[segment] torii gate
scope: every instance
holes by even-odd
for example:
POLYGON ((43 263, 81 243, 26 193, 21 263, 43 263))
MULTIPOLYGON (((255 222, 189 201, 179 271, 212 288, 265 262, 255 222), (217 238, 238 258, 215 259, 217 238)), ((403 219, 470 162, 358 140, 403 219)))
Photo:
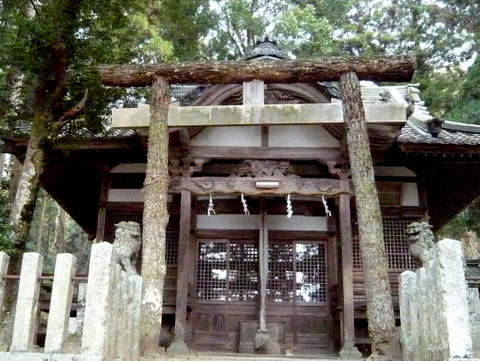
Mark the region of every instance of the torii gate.
MULTIPOLYGON (((363 242, 367 237, 360 228, 360 238, 364 263, 365 284, 367 289, 383 291, 367 293, 367 313, 376 310, 383 313, 383 319, 392 326, 387 330, 371 322, 369 326, 372 338, 372 349, 374 353, 391 340, 394 326, 394 317, 385 254, 374 253, 374 244, 383 243, 383 232, 379 223, 380 211, 377 200, 376 207, 361 209, 363 201, 367 204, 372 195, 377 199, 365 120, 365 112, 370 122, 405 122, 405 108, 386 103, 379 113, 362 105, 358 79, 378 81, 410 81, 416 68, 412 57, 401 57, 346 58, 334 57, 305 60, 280 60, 273 62, 190 62, 173 64, 100 66, 100 75, 104 85, 129 87, 140 86, 151 86, 150 117, 143 117, 143 126, 149 125, 148 157, 144 193, 145 197, 143 223, 142 275, 144 279, 142 320, 141 325, 143 355, 157 354, 161 327, 163 282, 165 275, 165 232, 169 217, 167 209, 167 197, 169 189, 168 156, 169 126, 178 127, 197 125, 242 125, 346 123, 348 149, 358 212, 359 223, 370 223, 370 242, 363 242), (255 101, 263 83, 299 83, 340 80, 342 104, 264 105, 255 101), (169 83, 173 84, 190 83, 215 84, 244 83, 244 106, 225 106, 170 108, 169 83), (383 290, 388 290, 387 296, 383 290)), ((354 315, 352 273, 351 227, 349 222, 350 200, 348 175, 344 172, 339 175, 340 180, 328 185, 340 196, 340 216, 343 278, 343 331, 341 356, 350 356, 358 353, 354 345, 354 315)), ((184 342, 186 305, 177 305, 174 342, 184 342)), ((199 188, 184 182, 180 187, 182 194, 182 204, 190 201, 190 191, 200 194, 199 188)), ((306 186, 312 194, 319 194, 325 182, 306 186)), ((186 266, 179 258, 179 277, 186 277, 186 266)), ((249 193, 241 185, 231 191, 249 193)), ((296 193, 296 185, 292 184, 287 192, 296 193)), ((285 189, 279 189, 279 193, 286 194, 285 189)))

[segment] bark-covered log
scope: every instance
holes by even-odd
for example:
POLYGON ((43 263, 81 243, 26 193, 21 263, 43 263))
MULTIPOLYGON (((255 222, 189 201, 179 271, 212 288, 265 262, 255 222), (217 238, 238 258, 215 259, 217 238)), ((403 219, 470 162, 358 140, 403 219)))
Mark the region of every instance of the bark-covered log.
POLYGON ((241 83, 245 81, 262 80, 267 83, 308 83, 320 81, 337 81, 342 74, 353 70, 361 80, 407 82, 411 80, 415 69, 415 62, 412 56, 396 56, 392 57, 328 57, 312 59, 294 60, 282 60, 271 62, 208 61, 176 63, 166 63, 154 65, 106 65, 98 66, 103 85, 128 87, 147 86, 151 85, 154 79, 159 76, 164 77, 171 84, 191 83, 210 84, 218 84, 241 83))
POLYGON ((142 311, 140 330, 141 334, 141 354, 146 355, 157 355, 160 350, 159 346, 163 304, 163 288, 166 271, 165 251, 166 235, 166 229, 169 218, 167 204, 169 183, 168 162, 168 156, 169 138, 167 122, 168 109, 170 101, 169 86, 165 79, 157 78, 152 86, 151 97, 151 119, 149 135, 146 176, 143 190, 145 199, 144 205, 143 220, 142 267, 141 274, 143 278, 142 311))
POLYGON ((398 346, 395 341, 395 322, 385 249, 381 214, 377 190, 375 184, 374 173, 365 120, 365 115, 361 99, 360 86, 357 76, 352 71, 341 76, 340 81, 340 86, 347 136, 349 157, 355 197, 360 245, 362 257, 367 307, 367 316, 370 336, 372 340, 372 354, 377 355, 385 355, 394 359, 398 350, 398 346))

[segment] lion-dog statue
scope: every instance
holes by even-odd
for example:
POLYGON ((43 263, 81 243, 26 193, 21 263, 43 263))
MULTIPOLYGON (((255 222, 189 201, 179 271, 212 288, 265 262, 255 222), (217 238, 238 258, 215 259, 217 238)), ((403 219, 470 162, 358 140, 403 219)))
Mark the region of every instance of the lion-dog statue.
POLYGON ((114 255, 114 260, 126 271, 128 275, 134 275, 138 274, 135 268, 141 245, 141 233, 140 226, 137 222, 131 221, 121 221, 114 226, 116 226, 115 235, 115 239, 113 243, 114 255))
POLYGON ((433 248, 436 242, 436 239, 431 229, 433 227, 426 222, 413 222, 407 226, 405 233, 407 234, 407 238, 409 245, 409 250, 412 257, 414 261, 419 267, 423 266, 427 262, 432 259, 433 255, 433 248))

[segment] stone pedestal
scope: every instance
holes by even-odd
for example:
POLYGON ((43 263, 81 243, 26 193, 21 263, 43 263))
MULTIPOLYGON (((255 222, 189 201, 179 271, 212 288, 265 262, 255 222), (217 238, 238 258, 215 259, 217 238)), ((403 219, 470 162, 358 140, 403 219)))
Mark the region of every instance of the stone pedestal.
POLYGON ((360 359, 362 358, 362 354, 355 345, 351 344, 352 345, 344 345, 339 352, 339 357, 342 359, 349 359, 347 360, 356 359, 360 359))

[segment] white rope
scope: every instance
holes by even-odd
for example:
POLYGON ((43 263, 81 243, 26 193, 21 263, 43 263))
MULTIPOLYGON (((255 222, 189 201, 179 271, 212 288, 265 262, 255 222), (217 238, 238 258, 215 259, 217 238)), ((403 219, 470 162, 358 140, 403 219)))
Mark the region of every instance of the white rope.
POLYGON ((214 209, 213 199, 211 194, 210 193, 208 208, 207 213, 209 217, 213 212, 213 214, 217 214, 216 213, 214 209))
POLYGON ((330 209, 329 211, 328 205, 326 199, 325 200, 323 193, 322 195, 322 203, 323 203, 326 216, 329 217, 332 215, 330 209))
POLYGON ((244 195, 242 192, 241 197, 241 201, 243 205, 243 208, 245 215, 250 215, 250 213, 248 209, 248 206, 244 197, 244 195))
POLYGON ((287 195, 287 201, 286 199, 287 205, 286 204, 287 217, 290 218, 291 218, 293 214, 292 206, 291 203, 290 194, 287 195))

